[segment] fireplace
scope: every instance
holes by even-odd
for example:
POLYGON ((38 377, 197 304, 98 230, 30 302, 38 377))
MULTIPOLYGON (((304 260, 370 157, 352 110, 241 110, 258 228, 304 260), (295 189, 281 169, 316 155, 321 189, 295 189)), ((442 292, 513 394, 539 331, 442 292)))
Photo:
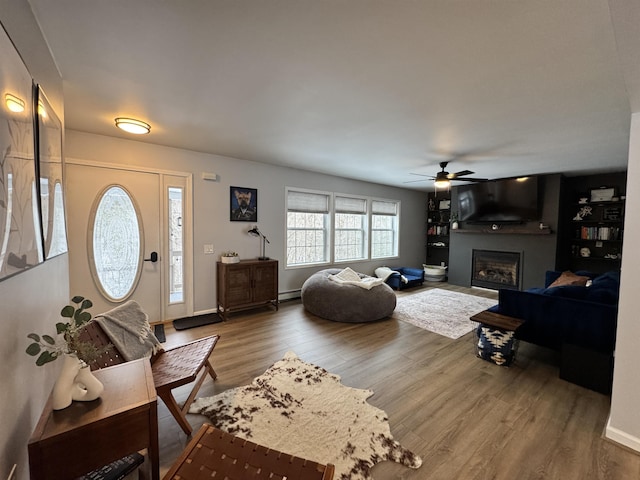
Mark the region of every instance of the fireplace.
POLYGON ((474 249, 472 252, 472 272, 471 285, 481 287, 493 289, 498 289, 502 288, 519 290, 520 286, 520 275, 521 253, 517 252, 509 252, 486 250, 478 250, 474 249))

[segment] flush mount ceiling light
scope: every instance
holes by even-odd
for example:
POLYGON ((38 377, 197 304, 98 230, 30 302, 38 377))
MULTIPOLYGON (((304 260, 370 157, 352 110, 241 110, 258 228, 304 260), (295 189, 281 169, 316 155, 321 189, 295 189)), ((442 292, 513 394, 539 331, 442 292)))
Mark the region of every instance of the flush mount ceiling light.
POLYGON ((149 124, 142 121, 130 118, 123 117, 115 118, 115 125, 119 128, 130 133, 135 134, 148 134, 151 128, 149 124))
POLYGON ((18 113, 24 112, 25 108, 25 104, 24 100, 23 100, 18 97, 8 93, 5 96, 5 102, 8 109, 13 112, 18 113))

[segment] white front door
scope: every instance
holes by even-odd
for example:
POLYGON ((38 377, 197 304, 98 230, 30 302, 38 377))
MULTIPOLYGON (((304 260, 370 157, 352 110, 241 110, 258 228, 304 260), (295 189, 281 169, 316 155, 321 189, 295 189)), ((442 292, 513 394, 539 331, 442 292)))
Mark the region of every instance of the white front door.
MULTIPOLYGON (((95 304, 90 313, 96 315, 132 299, 137 301, 148 314, 151 324, 168 319, 192 315, 191 288, 188 275, 180 275, 182 293, 178 296, 181 301, 175 302, 169 294, 170 277, 175 277, 175 261, 170 253, 170 220, 165 220, 170 211, 167 188, 170 184, 175 192, 176 187, 185 189, 187 183, 184 177, 168 176, 160 172, 144 172, 118 167, 76 163, 67 163, 65 174, 67 189, 70 279, 70 291, 72 296, 80 295, 91 300, 95 304)), ((179 267, 191 264, 183 251, 179 267)))

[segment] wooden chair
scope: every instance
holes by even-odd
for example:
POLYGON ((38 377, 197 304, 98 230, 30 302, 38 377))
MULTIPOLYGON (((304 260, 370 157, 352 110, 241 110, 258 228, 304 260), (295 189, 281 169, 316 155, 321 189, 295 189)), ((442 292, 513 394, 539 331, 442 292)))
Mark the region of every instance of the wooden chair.
MULTIPOLYGON (((150 358, 157 395, 161 398, 187 436, 191 434, 192 428, 186 418, 187 413, 208 373, 215 380, 217 375, 211 364, 210 356, 220 336, 213 335, 165 350, 161 350, 150 358), (172 390, 176 388, 196 381, 186 401, 181 407, 173 396, 172 390)), ((83 341, 89 341, 100 347, 105 346, 111 343, 108 336, 97 322, 93 321, 86 324, 80 337, 83 341)), ((108 351, 89 366, 93 370, 107 367, 126 362, 121 354, 112 343, 108 351)))
POLYGON ((334 466, 330 464, 325 465, 270 449, 224 432, 211 425, 204 424, 162 480, 192 480, 208 478, 235 480, 332 480, 334 473, 334 466))

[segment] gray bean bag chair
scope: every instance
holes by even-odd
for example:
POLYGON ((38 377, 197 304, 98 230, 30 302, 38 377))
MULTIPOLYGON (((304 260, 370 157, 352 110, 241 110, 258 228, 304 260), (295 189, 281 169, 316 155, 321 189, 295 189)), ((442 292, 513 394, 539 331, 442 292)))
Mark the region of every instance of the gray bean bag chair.
MULTIPOLYGON (((376 321, 390 316, 394 311, 396 304, 396 296, 392 289, 384 283, 375 286, 368 290, 355 285, 342 284, 329 279, 329 275, 338 274, 343 269, 326 269, 313 274, 304 282, 301 292, 302 302, 305 309, 315 315, 332 321, 358 323, 376 321)), ((367 277, 363 274, 357 274, 361 277, 367 277)))

